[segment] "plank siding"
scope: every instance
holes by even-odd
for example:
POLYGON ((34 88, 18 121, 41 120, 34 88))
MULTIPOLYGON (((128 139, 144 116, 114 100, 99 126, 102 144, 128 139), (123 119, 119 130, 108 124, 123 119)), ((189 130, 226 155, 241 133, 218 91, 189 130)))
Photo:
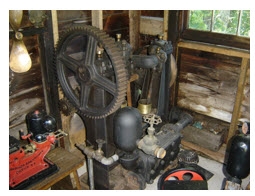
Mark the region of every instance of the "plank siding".
MULTIPOLYGON (((25 45, 31 58, 32 62, 32 66, 30 70, 24 73, 16 73, 9 69, 9 135, 11 135, 18 139, 19 139, 19 130, 23 129, 26 134, 27 128, 25 121, 25 117, 28 113, 37 109, 46 110, 44 93, 44 89, 42 81, 42 74, 40 58, 40 52, 38 39, 38 35, 32 35, 30 36, 24 36, 23 39, 25 45)), ((30 27, 32 26, 28 19, 28 11, 24 11, 23 19, 22 21, 21 28, 30 27)), ((12 39, 10 36, 9 43, 9 55, 12 47, 12 39)))
POLYGON ((241 113, 240 118, 250 119, 250 68, 248 68, 247 73, 245 85, 244 90, 244 94, 241 107, 240 112, 241 113))
MULTIPOLYGON (((228 122, 231 122, 231 120, 235 99, 240 71, 240 62, 239 58, 232 58, 221 55, 216 55, 205 52, 197 52, 195 53, 191 50, 182 50, 180 56, 179 79, 179 85, 177 103, 179 106, 208 116, 228 122)), ((244 107, 243 111, 247 111, 244 107)))

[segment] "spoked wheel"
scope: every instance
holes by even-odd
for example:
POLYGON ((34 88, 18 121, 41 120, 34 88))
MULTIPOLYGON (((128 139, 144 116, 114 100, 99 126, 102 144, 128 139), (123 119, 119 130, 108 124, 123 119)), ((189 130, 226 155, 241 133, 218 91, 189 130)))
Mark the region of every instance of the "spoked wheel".
POLYGON ((161 190, 202 190, 200 189, 206 190, 207 188, 207 182, 204 176, 196 171, 192 169, 182 168, 178 169, 176 169, 170 170, 164 173, 160 178, 158 182, 158 189, 161 190))
POLYGON ((103 118, 109 115, 117 110, 125 100, 128 77, 122 54, 116 44, 114 39, 109 37, 106 33, 92 26, 82 26, 73 28, 64 33, 59 40, 56 51, 56 71, 60 85, 66 97, 74 106, 80 114, 94 119, 103 118))

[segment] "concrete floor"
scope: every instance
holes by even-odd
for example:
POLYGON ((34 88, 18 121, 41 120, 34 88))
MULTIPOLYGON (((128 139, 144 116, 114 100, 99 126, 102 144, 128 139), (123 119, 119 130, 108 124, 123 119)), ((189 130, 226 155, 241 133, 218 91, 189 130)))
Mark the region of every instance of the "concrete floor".
MULTIPOLYGON (((208 185, 208 190, 222 190, 224 180, 226 177, 223 172, 223 164, 220 163, 216 161, 199 156, 199 160, 198 165, 205 169, 213 174, 213 176, 207 181, 208 185)), ((152 184, 147 184, 147 185, 145 190, 157 190, 157 184, 160 176, 158 176, 154 181, 154 183, 152 184)), ((242 180, 241 188, 242 187, 244 190, 246 187, 250 181, 250 174, 248 177, 242 180)))

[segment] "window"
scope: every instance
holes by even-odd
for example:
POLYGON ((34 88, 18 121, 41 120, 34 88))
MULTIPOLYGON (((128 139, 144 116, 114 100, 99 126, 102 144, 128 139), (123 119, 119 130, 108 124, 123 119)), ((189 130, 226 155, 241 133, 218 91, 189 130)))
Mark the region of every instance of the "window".
POLYGON ((184 10, 179 13, 179 21, 180 39, 195 41, 214 44, 243 49, 250 50, 250 10, 184 10))
POLYGON ((189 13, 188 18, 189 16, 188 23, 188 28, 198 30, 213 32, 218 33, 229 34, 233 35, 249 37, 250 29, 250 11, 248 10, 190 10, 189 13))

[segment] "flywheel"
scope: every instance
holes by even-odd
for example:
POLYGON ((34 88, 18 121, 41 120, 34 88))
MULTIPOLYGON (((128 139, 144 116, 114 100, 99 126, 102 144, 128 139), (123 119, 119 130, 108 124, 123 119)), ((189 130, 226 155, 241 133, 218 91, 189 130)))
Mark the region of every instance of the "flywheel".
POLYGON ((128 75, 122 54, 120 50, 117 46, 115 40, 107 35, 104 31, 92 26, 73 27, 72 28, 63 33, 58 42, 56 50, 56 72, 62 90, 66 97, 74 106, 77 110, 77 112, 87 117, 95 119, 103 118, 111 114, 121 107, 121 104, 125 101, 127 87, 128 75))

